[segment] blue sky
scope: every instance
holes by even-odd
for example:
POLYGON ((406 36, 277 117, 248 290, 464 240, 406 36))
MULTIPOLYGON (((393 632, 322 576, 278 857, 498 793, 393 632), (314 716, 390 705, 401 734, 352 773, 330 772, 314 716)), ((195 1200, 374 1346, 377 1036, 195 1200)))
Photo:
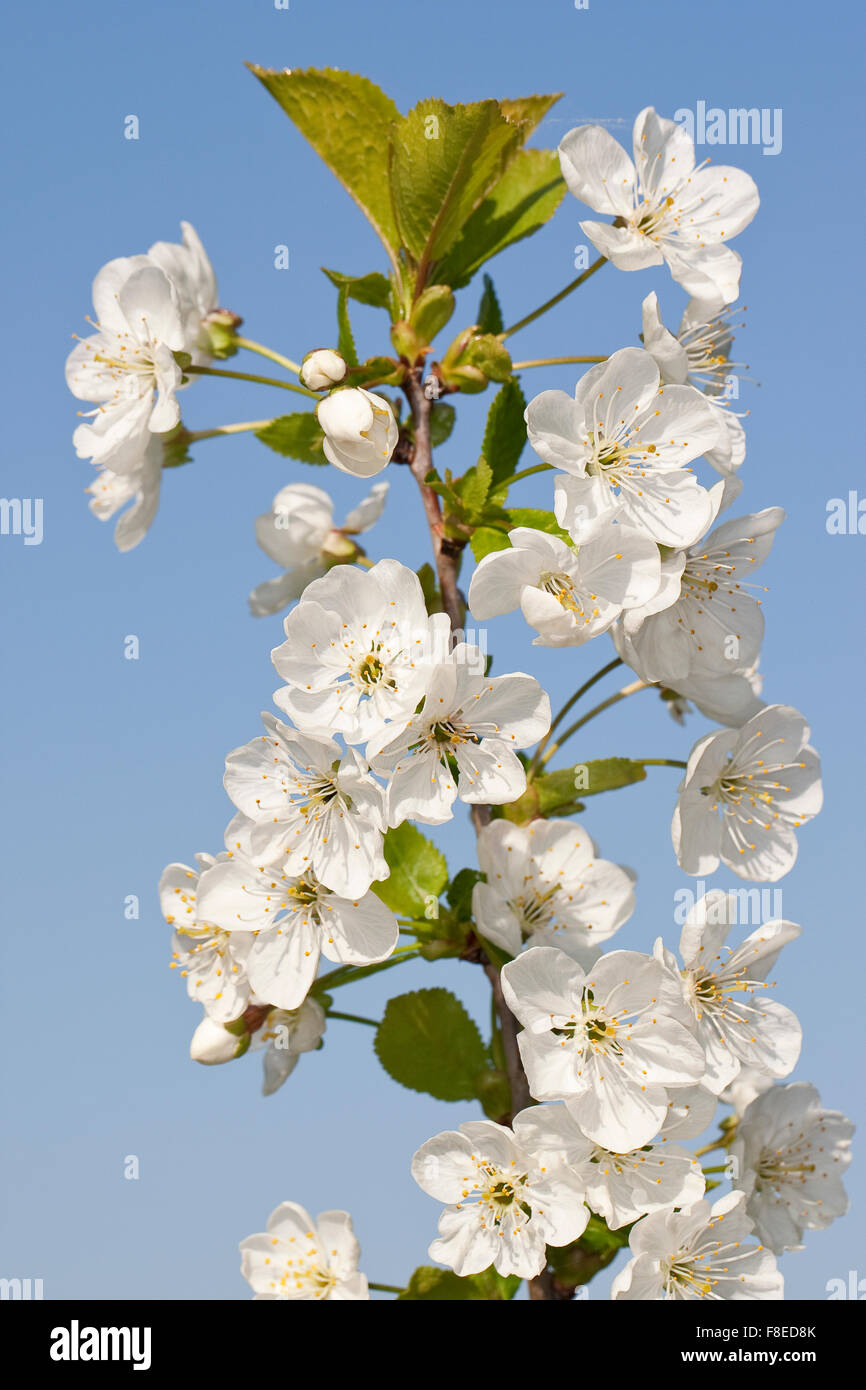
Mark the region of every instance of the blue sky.
MULTIPOLYGON (((439 1209, 408 1176, 409 1157, 423 1139, 476 1113, 401 1090, 378 1067, 367 1031, 334 1021, 324 1051, 304 1061, 277 1097, 261 1098, 259 1059, 207 1070, 186 1057, 197 1012, 168 970, 169 944, 154 892, 163 864, 219 847, 230 808, 220 785, 225 752, 251 737, 276 685, 268 654, 281 637, 280 620, 248 617, 246 593, 275 569, 255 545, 252 521, 284 483, 302 478, 329 487, 340 515, 364 493, 361 484, 281 459, 248 437, 198 445, 194 463, 166 477, 160 517, 142 546, 123 557, 85 505, 89 468, 71 449, 76 404, 63 388, 63 360, 90 307, 90 279, 103 262, 176 236, 181 217, 197 226, 219 274, 222 302, 244 316, 247 333, 295 357, 334 338, 334 297, 318 266, 358 273, 383 268, 383 254, 362 218, 244 64, 347 67, 377 80, 404 110, 428 94, 459 100, 563 90, 536 141, 554 146, 573 125, 604 118, 626 141, 639 108, 754 107, 783 110, 782 151, 766 156, 757 145, 704 151, 748 170, 759 183, 763 207, 739 242, 748 325, 739 342, 760 386, 744 387, 749 447, 740 512, 780 503, 789 512, 766 570, 765 697, 802 708, 824 759, 826 808, 801 834, 801 860, 782 884, 784 914, 805 926, 780 963, 778 997, 801 1014, 806 1038, 796 1077, 816 1082, 828 1106, 862 1110, 863 647, 861 602, 866 537, 826 533, 827 500, 866 490, 860 444, 848 431, 862 374, 862 181, 850 178, 862 116, 862 10, 774 0, 706 10, 685 1, 594 0, 581 12, 568 0, 402 6, 334 0, 173 5, 48 4, 7 14, 2 99, 7 106, 4 321, 8 324, 3 495, 45 499, 43 544, 1 536, 7 736, 3 764, 5 1075, 8 1162, 4 1276, 43 1277, 46 1297, 245 1298, 235 1247, 284 1198, 353 1212, 369 1278, 398 1284, 425 1258, 439 1209), (126 895, 140 896, 140 920, 123 918, 126 895), (290 247, 290 270, 274 269, 276 245, 290 247), (123 139, 127 115, 139 116, 140 140, 123 139), (138 1155, 140 1179, 124 1180, 124 1158, 138 1155), (127 635, 139 637, 140 660, 123 659, 127 635)), ((638 909, 615 944, 646 950, 660 932, 675 946, 674 893, 687 884, 675 865, 668 830, 677 773, 657 767, 643 785, 591 801, 583 819, 605 855, 638 870, 638 909)), ((656 288, 666 321, 677 322, 684 298, 664 270, 627 275, 606 266, 581 292, 513 340, 522 357, 609 352, 638 340, 641 298, 656 288)), ((582 208, 569 197, 550 226, 491 266, 508 321, 520 317, 571 279, 582 208)), ((573 760, 613 754, 682 758, 708 724, 696 715, 682 731, 649 694, 593 722, 573 760)), ((532 669, 557 704, 613 654, 607 638, 574 652, 533 649, 521 621, 490 625, 497 670, 532 669)), ((783 1262, 790 1297, 823 1298, 827 1281, 858 1267, 858 1209, 783 1262)), ((455 963, 405 967, 341 997, 341 1007, 374 1014, 390 992, 432 985, 452 987, 485 1025, 488 1004, 480 971, 455 963)), ((185 422, 195 430, 284 409, 264 387, 202 381, 184 399, 185 422)), ((388 510, 368 548, 419 565, 428 543, 410 478, 393 468, 388 510)), ((459 402, 460 425, 438 460, 458 472, 476 459, 488 397, 459 402)), ((455 869, 472 860, 462 814, 437 837, 455 869)), ((361 309, 355 325, 364 352, 384 350, 384 315, 361 309)), ((569 367, 524 373, 526 393, 574 384, 569 367)), ((522 483, 526 505, 550 505, 544 478, 522 483)), ((463 292, 453 325, 475 320, 476 288, 463 292)), ((853 1196, 864 1187, 856 1163, 848 1183, 853 1196)))

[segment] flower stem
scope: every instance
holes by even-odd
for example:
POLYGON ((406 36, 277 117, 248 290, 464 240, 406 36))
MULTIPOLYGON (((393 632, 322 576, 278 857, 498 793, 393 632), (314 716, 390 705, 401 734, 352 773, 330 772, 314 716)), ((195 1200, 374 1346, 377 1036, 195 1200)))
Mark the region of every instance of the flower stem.
POLYGON ((644 766, 668 766, 683 769, 687 769, 687 762, 680 760, 661 758, 655 759, 631 759, 631 761, 639 763, 644 766))
POLYGON ((373 1290, 397 1294, 398 1295, 404 1293, 405 1289, 399 1286, 394 1286, 387 1284, 368 1281, 368 1287, 373 1290))
POLYGON ((330 990, 346 984, 350 984, 418 956, 420 949, 418 945, 398 947, 385 961, 365 966, 354 966, 344 965, 317 978, 313 987, 315 993, 323 989, 330 990))
POLYGON ((728 1164, 726 1164, 704 1167, 702 1170, 705 1175, 720 1173, 726 1173, 728 1170, 728 1164))
POLYGON ((552 465, 545 463, 540 463, 519 472, 513 475, 506 480, 509 487, 514 483, 541 472, 552 470, 552 465))
POLYGON ((234 340, 237 346, 256 353, 285 367, 296 374, 300 373, 300 365, 279 353, 247 338, 238 336, 234 340))
POLYGON ((586 693, 605 676, 622 664, 622 659, 617 657, 598 671, 576 690, 557 713, 553 720, 547 733, 540 742, 532 759, 528 771, 528 779, 530 780, 553 733, 567 714, 582 697, 586 693))
POLYGON ((539 317, 560 302, 592 276, 605 262, 607 258, 602 256, 594 262, 573 281, 557 294, 543 304, 537 309, 519 321, 499 335, 502 340, 507 338, 539 317))
POLYGON ((516 370, 562 364, 577 364, 581 363, 596 364, 601 363, 607 360, 607 356, 563 356, 557 357, 519 361, 512 361, 512 368, 516 370))
POLYGON ((193 443, 212 438, 230 435, 246 431, 258 431, 273 423, 273 418, 262 420, 236 423, 207 430, 191 432, 186 439, 186 443, 193 443))
POLYGON ((183 369, 185 375, 199 375, 232 379, 273 386, 303 395, 313 399, 319 399, 316 394, 299 385, 260 375, 215 368, 200 366, 188 365, 183 369))
POLYGON ((379 1027, 380 1021, 353 1014, 331 1010, 327 1015, 328 1019, 337 1019, 366 1025, 375 1028, 379 1027))
POLYGON ((544 766, 563 743, 588 722, 607 709, 618 703, 632 694, 644 689, 650 688, 652 683, 638 680, 620 690, 596 706, 585 715, 567 728, 563 734, 548 749, 540 760, 540 766, 544 766))

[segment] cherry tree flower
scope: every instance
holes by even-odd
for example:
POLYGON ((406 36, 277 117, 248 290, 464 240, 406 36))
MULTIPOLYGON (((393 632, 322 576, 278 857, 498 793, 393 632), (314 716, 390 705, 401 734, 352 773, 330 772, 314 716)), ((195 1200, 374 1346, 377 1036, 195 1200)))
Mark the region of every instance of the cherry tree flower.
POLYGON ((322 391, 338 384, 343 380, 348 370, 346 361, 339 353, 332 349, 316 349, 304 356, 299 375, 302 384, 312 391, 322 391))
POLYGON ((634 163, 610 133, 596 125, 581 126, 568 133, 558 147, 562 172, 570 193, 595 211, 615 217, 612 225, 589 220, 579 225, 599 252, 625 271, 667 263, 674 279, 692 296, 710 298, 717 294, 725 304, 737 298, 741 268, 740 257, 727 244, 751 222, 760 204, 757 189, 750 176, 735 167, 696 165, 693 141, 682 127, 647 107, 638 114, 633 129, 634 163))
POLYGON ((735 1185, 744 1191, 747 1211, 761 1240, 777 1254, 802 1247, 803 1229, 824 1229, 849 1209, 842 1178, 850 1159, 850 1140, 855 1127, 841 1112, 825 1110, 815 1087, 805 1082, 771 1087, 751 1102, 738 1124, 730 1151, 734 1161, 735 1185))
POLYGON ((272 1008, 260 1026, 251 1036, 250 1050, 263 1050, 263 1096, 274 1094, 291 1075, 302 1054, 319 1049, 326 1027, 326 1015, 320 1003, 309 995, 298 1008, 291 1010, 272 1008))
POLYGON ((706 1182, 700 1165, 689 1152, 663 1138, 625 1154, 617 1154, 595 1144, 585 1136, 564 1103, 531 1107, 515 1117, 513 1126, 518 1142, 546 1168, 561 1164, 569 1166, 585 1189, 587 1206, 604 1219, 610 1229, 618 1229, 651 1212, 675 1206, 687 1206, 703 1197, 706 1182))
POLYGON ((678 1141, 694 1138, 704 1133, 712 1122, 717 1108, 718 1098, 700 1084, 695 1086, 678 1088, 669 1092, 667 1112, 659 1132, 665 1140, 674 1139, 678 1141))
POLYGON ((253 1289, 256 1300, 357 1301, 370 1299, 367 1278, 357 1270, 360 1248, 348 1212, 334 1210, 321 1213, 315 1222, 304 1208, 293 1202, 283 1202, 270 1215, 265 1233, 250 1236, 240 1243, 242 1257, 241 1272, 253 1289))
POLYGON ((556 537, 531 528, 517 527, 509 533, 511 548, 490 553, 481 560, 473 575, 469 592, 469 605, 475 619, 485 620, 520 608, 526 621, 539 632, 533 644, 555 647, 578 645, 609 629, 624 610, 651 600, 660 583, 659 547, 642 533, 624 525, 610 525, 576 548, 556 537))
POLYGON ((188 995, 202 1004, 208 1017, 223 1023, 232 1021, 242 1014, 248 1002, 250 987, 245 964, 252 939, 230 934, 204 916, 198 901, 200 874, 218 862, 209 854, 196 855, 199 872, 183 863, 172 863, 164 870, 159 883, 160 904, 166 922, 174 928, 172 943, 172 966, 186 979, 188 995))
POLYGON ((367 770, 367 764, 354 749, 344 750, 323 731, 298 731, 265 713, 261 716, 267 733, 227 755, 224 783, 230 799, 249 820, 242 847, 255 862, 270 865, 279 860, 282 870, 289 875, 314 874, 321 885, 349 898, 364 895, 372 882, 388 877, 389 870, 382 851, 386 817, 384 791, 367 770))
POLYGON ((367 745, 367 754, 373 771, 390 777, 389 792, 390 824, 394 827, 407 818, 434 825, 449 821, 456 796, 469 803, 505 804, 514 800, 527 788, 525 770, 513 750, 531 746, 550 728, 550 700, 534 677, 519 672, 492 678, 474 673, 483 668, 483 658, 477 648, 461 643, 453 651, 450 660, 434 668, 421 709, 401 724, 393 725, 367 745), (456 782, 448 761, 452 755, 459 771, 456 782))
POLYGON ((555 483, 556 520, 580 544, 613 518, 638 529, 660 544, 676 547, 689 546, 705 533, 716 511, 709 495, 686 466, 718 442, 720 427, 716 414, 700 393, 690 386, 661 386, 658 367, 650 354, 639 348, 624 348, 585 373, 578 382, 573 399, 564 391, 544 391, 530 402, 525 413, 530 444, 544 461, 565 472, 555 483))
POLYGON ((211 268, 198 237, 189 224, 183 224, 184 246, 157 242, 148 254, 112 260, 98 272, 93 285, 96 332, 77 343, 66 363, 66 382, 76 398, 97 403, 89 423, 81 423, 72 436, 77 454, 118 475, 139 473, 151 433, 167 433, 180 422, 180 409, 175 394, 184 383, 175 352, 183 351, 196 357, 201 319, 216 302, 216 285, 211 268))
POLYGON ((745 1210, 744 1193, 733 1191, 711 1205, 705 1199, 679 1211, 662 1211, 645 1216, 632 1230, 629 1242, 633 1257, 612 1283, 611 1298, 615 1300, 782 1300, 785 1284, 773 1254, 765 1247, 747 1240, 753 1225, 745 1210))
POLYGON ((678 693, 684 700, 690 700, 702 714, 713 721, 738 729, 767 705, 760 697, 763 684, 763 678, 756 665, 743 671, 724 674, 720 673, 682 678, 677 681, 678 693))
POLYGON ((663 577, 658 592, 647 604, 624 613, 613 634, 618 653, 643 679, 680 689, 679 682, 741 672, 752 668, 758 660, 765 625, 760 598, 752 596, 750 576, 768 557, 777 529, 786 515, 781 508, 773 507, 723 523, 685 552, 676 552, 662 562, 663 577))
POLYGON ((545 1169, 520 1142, 515 1131, 488 1120, 463 1123, 458 1131, 444 1131, 421 1146, 412 1159, 412 1176, 426 1193, 447 1205, 439 1220, 439 1236, 428 1249, 431 1258, 452 1268, 462 1278, 493 1266, 501 1274, 532 1278, 545 1269, 547 1245, 564 1246, 581 1236, 589 1220, 583 1189, 575 1174, 563 1163, 545 1169))
POLYGON ((394 915, 373 893, 365 892, 354 899, 342 897, 323 886, 309 869, 294 877, 283 866, 261 867, 239 852, 205 870, 198 887, 198 911, 232 935, 253 934, 245 963, 250 983, 258 998, 284 1009, 299 1009, 317 974, 320 953, 338 963, 367 964, 387 959, 398 943, 398 929, 394 915))
POLYGON ((231 1024, 221 1023, 206 1014, 192 1035, 190 1046, 190 1059, 204 1065, 221 1065, 238 1058, 246 1052, 250 1044, 248 1035, 242 1023, 235 1027, 231 1024))
POLYGON ((731 927, 738 921, 738 895, 713 889, 696 903, 685 920, 679 944, 684 968, 680 971, 675 957, 658 938, 654 953, 680 984, 684 999, 694 1019, 695 1035, 706 1053, 706 1069, 701 1085, 718 1096, 734 1080, 742 1066, 753 1067, 777 1078, 790 1074, 798 1059, 803 1036, 799 1021, 789 1009, 766 996, 768 972, 773 968, 783 947, 801 935, 800 926, 780 919, 760 926, 735 949, 724 946, 731 927))
POLYGON ((316 411, 319 424, 324 433, 323 447, 327 459, 341 471, 362 477, 371 477, 386 467, 396 447, 399 431, 393 410, 387 400, 362 388, 340 388, 318 403, 316 411))
POLYGON ((411 715, 424 696, 435 665, 449 657, 450 621, 444 612, 428 617, 420 582, 415 572, 393 559, 382 559, 367 572, 342 566, 310 584, 284 622, 286 641, 272 652, 273 665, 286 684, 273 699, 298 727, 324 728, 342 733, 349 744, 365 742, 411 715))
POLYGON ((114 542, 119 551, 125 552, 137 546, 147 533, 155 518, 159 506, 164 450, 163 436, 151 433, 138 466, 127 473, 116 473, 108 468, 101 468, 96 478, 87 489, 91 499, 89 505, 91 512, 101 521, 109 520, 128 503, 133 502, 121 515, 115 527, 114 542))
POLYGON ((597 946, 611 937, 634 911, 633 875, 618 865, 597 858, 593 840, 576 821, 559 822, 540 819, 522 827, 500 818, 483 827, 478 838, 478 860, 487 881, 475 884, 471 909, 481 935, 515 957, 526 938, 531 946, 555 945, 586 966, 597 946))
POLYGON ((795 829, 817 815, 822 803, 819 757, 808 741, 810 732, 803 715, 789 705, 767 706, 739 729, 728 729, 706 735, 692 748, 672 823, 673 844, 681 868, 687 873, 702 876, 714 872, 720 861, 743 879, 776 881, 789 871, 798 856, 795 829))
POLYGON ((593 1142, 622 1154, 649 1142, 659 1131, 667 1113, 668 1087, 690 1086, 700 1079, 704 1070, 703 1050, 679 1018, 685 1011, 666 982, 663 967, 651 957, 632 951, 614 951, 605 955, 586 971, 561 951, 548 947, 533 947, 501 968, 502 985, 507 1004, 524 1028, 517 1040, 532 1095, 539 1100, 565 1099, 579 1127, 593 1142))
POLYGON ((730 362, 733 334, 731 322, 732 308, 724 306, 720 300, 691 299, 686 307, 676 336, 665 327, 661 319, 657 295, 653 291, 644 299, 642 307, 642 345, 656 359, 664 384, 690 384, 701 390, 718 413, 722 428, 718 445, 704 454, 707 462, 726 479, 725 507, 739 494, 743 485, 736 475, 746 456, 745 432, 737 414, 730 407, 729 384, 742 364, 730 362))
POLYGON ((286 572, 258 585, 248 597, 252 616, 267 616, 280 611, 300 596, 309 583, 325 574, 335 564, 351 562, 359 552, 351 537, 369 531, 383 514, 389 484, 379 481, 339 527, 333 524, 333 500, 325 491, 311 484, 293 483, 282 488, 275 497, 270 511, 256 518, 256 538, 261 549, 286 572))

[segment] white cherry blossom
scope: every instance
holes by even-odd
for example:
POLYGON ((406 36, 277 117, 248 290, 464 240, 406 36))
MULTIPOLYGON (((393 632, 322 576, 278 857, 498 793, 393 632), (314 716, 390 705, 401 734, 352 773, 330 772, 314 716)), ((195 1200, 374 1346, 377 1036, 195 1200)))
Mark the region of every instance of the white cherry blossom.
POLYGON ((592 838, 576 821, 536 820, 523 827, 499 818, 482 829, 478 838, 478 861, 487 878, 473 887, 472 913, 482 936, 516 957, 525 938, 532 946, 555 945, 586 966, 597 947, 611 937, 634 911, 633 875, 619 866, 597 857, 592 838))
POLYGON ((398 943, 398 930, 394 914, 370 891, 354 899, 342 897, 322 885, 310 870, 294 876, 281 866, 261 867, 239 852, 205 870, 198 887, 198 911, 234 937, 238 935, 252 937, 246 958, 247 975, 258 999, 288 1010, 300 1008, 315 978, 321 954, 338 963, 369 964, 387 959, 398 943))
POLYGON ((517 1139, 545 1168, 564 1163, 575 1172, 580 1186, 585 1188, 587 1206, 605 1220, 610 1229, 617 1229, 650 1212, 674 1206, 687 1206, 703 1197, 706 1182, 700 1165, 689 1152, 663 1138, 625 1154, 615 1153, 595 1144, 585 1136, 564 1103, 534 1106, 514 1117, 513 1126, 517 1139))
POLYGON ((268 865, 279 861, 281 869, 290 876, 314 873, 320 883, 334 892, 352 898, 364 894, 372 882, 389 876, 382 849, 386 817, 384 791, 369 773, 366 763, 354 749, 344 750, 323 731, 297 731, 266 713, 262 715, 266 734, 233 751, 226 759, 225 787, 232 801, 249 820, 243 847, 255 862, 268 865))
POLYGON ((689 912, 681 933, 680 950, 684 968, 679 968, 675 957, 658 938, 654 952, 679 983, 687 1006, 694 1019, 695 1035, 706 1053, 706 1069, 701 1085, 716 1095, 721 1094, 744 1066, 756 1068, 776 1077, 788 1076, 798 1061, 802 1038, 801 1026, 793 1012, 765 994, 770 985, 765 978, 774 966, 783 947, 801 935, 799 925, 778 919, 757 927, 736 949, 724 946, 731 927, 738 921, 739 898, 736 894, 711 889, 689 912))
POLYGON ((752 221, 759 205, 758 191, 751 177, 737 168, 705 164, 695 167, 694 142, 681 126, 646 107, 637 115, 633 132, 633 161, 609 132, 596 125, 581 126, 568 133, 559 146, 562 173, 571 194, 596 212, 614 216, 613 225, 587 220, 579 225, 596 248, 622 270, 637 270, 666 262, 674 279, 692 296, 710 298, 717 295, 727 304, 738 297, 741 259, 727 244, 752 221))
POLYGON ((259 1027, 251 1036, 250 1050, 263 1050, 263 1096, 271 1095, 279 1089, 293 1072, 302 1054, 318 1049, 326 1028, 326 1015, 320 1003, 309 995, 297 1009, 289 1010, 274 1008, 270 1010, 259 1027))
POLYGON ((343 565, 310 584, 284 622, 285 642, 271 653, 276 671, 286 683, 273 699, 298 727, 326 728, 343 734, 349 744, 366 742, 398 721, 405 721, 424 697, 434 666, 449 656, 450 623, 446 614, 428 617, 420 582, 414 571, 392 559, 381 560, 366 573, 343 565))
POLYGON ((103 466, 87 490, 90 495, 89 509, 101 521, 109 520, 131 500, 132 505, 126 508, 115 526, 114 541, 119 551, 126 552, 140 543, 154 521, 159 504, 164 453, 164 437, 151 432, 137 468, 120 475, 103 466))
POLYGON ((687 465, 718 443, 720 427, 716 413, 692 386, 661 386, 658 367, 650 354, 639 348, 624 348, 590 369, 578 381, 573 400, 565 391, 544 391, 530 402, 525 413, 530 444, 543 460, 564 472, 555 482, 555 511, 558 523, 580 544, 613 519, 638 529, 660 544, 677 547, 689 546, 705 533, 716 511, 708 492, 699 485, 687 465))
POLYGON ((666 983, 663 967, 651 957, 632 951, 612 951, 585 970, 561 951, 548 947, 533 947, 504 966, 500 975, 507 1004, 525 1029, 517 1038, 532 1095, 539 1100, 565 1099, 579 1127, 593 1142, 623 1154, 648 1142, 658 1133, 667 1113, 668 1087, 690 1086, 701 1078, 704 1068, 703 1050, 677 1016, 685 1012, 666 983))
POLYGON ((275 497, 270 511, 257 517, 255 525, 257 542, 267 556, 284 569, 284 573, 257 586, 249 596, 250 611, 255 616, 267 616, 280 611, 301 595, 309 583, 325 574, 335 564, 351 562, 359 552, 351 537, 371 529, 383 514, 389 483, 380 482, 373 485, 369 493, 338 527, 333 522, 333 500, 325 491, 311 484, 295 483, 285 486, 275 497))
POLYGON ((445 1131, 423 1144, 412 1159, 412 1175, 426 1193, 447 1205, 439 1220, 439 1236, 428 1249, 431 1258, 452 1268, 461 1278, 494 1266, 500 1274, 533 1278, 546 1267, 546 1246, 568 1245, 582 1234, 590 1217, 579 1180, 563 1163, 545 1169, 521 1144, 514 1131, 488 1120, 463 1123, 458 1131, 445 1131))
POLYGON ((798 855, 795 829, 815 816, 822 805, 819 755, 809 745, 809 729, 803 716, 791 706, 766 706, 739 729, 727 729, 702 737, 691 751, 672 822, 673 845, 682 870, 700 877, 713 872, 721 862, 744 879, 776 881, 789 871, 798 855))
POLYGON ((325 436, 323 446, 327 459, 341 471, 362 477, 373 476, 386 467, 397 444, 399 429, 391 406, 385 398, 361 388, 346 387, 337 390, 317 404, 316 415, 325 436))
POLYGON ((705 1199, 679 1211, 668 1210, 647 1215, 633 1227, 629 1242, 633 1257, 612 1283, 611 1296, 614 1300, 670 1301, 687 1300, 781 1300, 784 1295, 784 1281, 771 1251, 747 1239, 753 1226, 745 1211, 745 1194, 736 1191, 719 1199, 712 1207, 705 1199))
POLYGON ((160 906, 166 921, 173 929, 171 966, 186 979, 188 995, 202 1004, 208 1017, 222 1023, 237 1019, 245 1010, 249 998, 250 988, 246 965, 251 939, 232 935, 204 916, 198 898, 200 875, 217 862, 211 855, 198 854, 198 871, 183 863, 173 863, 166 867, 159 882, 160 906))
POLYGON ((752 668, 758 660, 764 629, 762 599, 753 594, 751 576, 768 557, 776 532, 786 513, 779 507, 724 522, 686 552, 676 552, 662 562, 663 579, 658 594, 642 607, 634 607, 624 613, 613 635, 618 654, 645 680, 680 689, 680 682, 741 672, 752 668))
POLYGON ((485 620, 520 608, 526 621, 539 632, 533 643, 553 647, 578 645, 609 629, 624 610, 644 603, 656 593, 661 579, 658 546, 641 532, 627 526, 610 524, 576 548, 556 537, 531 528, 519 527, 509 532, 510 548, 487 554, 473 573, 468 604, 475 619, 485 620))
POLYGON ((745 1192, 747 1211, 761 1240, 777 1254, 802 1247, 803 1229, 824 1229, 849 1209, 842 1178, 851 1157, 850 1142, 855 1126, 841 1112, 826 1110, 815 1087, 805 1082, 771 1087, 751 1102, 738 1124, 730 1153, 735 1162, 735 1186, 745 1192))
POLYGON ((492 678, 477 673, 484 665, 479 649, 460 643, 453 651, 450 660, 434 668, 421 709, 401 724, 393 725, 367 745, 367 754, 373 771, 390 777, 389 794, 390 824, 394 827, 407 818, 434 825, 449 821, 456 797, 470 803, 504 804, 515 800, 526 788, 526 773, 514 750, 532 745, 550 728, 550 700, 535 678, 519 672, 492 678), (452 755, 459 771, 456 782, 448 761, 452 755))
POLYGON ((360 1251, 349 1213, 337 1210, 322 1212, 315 1222, 303 1207, 293 1202, 283 1202, 269 1216, 266 1232, 248 1237, 239 1244, 242 1255, 241 1273, 250 1284, 257 1300, 357 1301, 370 1299, 367 1278, 357 1270, 360 1251))
POLYGON ((347 363, 339 353, 332 349, 316 349, 304 356, 299 376, 302 384, 312 391, 322 391, 338 384, 343 380, 347 372, 347 363))

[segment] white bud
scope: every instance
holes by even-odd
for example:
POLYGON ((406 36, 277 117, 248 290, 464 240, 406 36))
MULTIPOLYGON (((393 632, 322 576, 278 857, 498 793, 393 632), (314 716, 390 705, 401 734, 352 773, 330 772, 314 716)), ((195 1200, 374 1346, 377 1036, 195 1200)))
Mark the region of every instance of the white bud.
POLYGON ((221 1064, 233 1060, 247 1050, 249 1043, 249 1036, 245 1033, 239 1036, 228 1031, 225 1026, 209 1018, 205 1017, 195 1030, 190 1045, 190 1057, 197 1062, 207 1065, 221 1064))
POLYGON ((309 389, 317 391, 324 390, 339 383, 346 376, 347 364, 340 354, 330 349, 318 349, 307 354, 303 359, 300 375, 301 382, 309 389))
POLYGON ((325 435, 324 452, 329 461, 343 471, 357 476, 368 477, 380 472, 389 462, 397 443, 399 431, 394 414, 387 400, 362 388, 347 388, 335 392, 319 402, 316 411, 319 423, 325 435))

